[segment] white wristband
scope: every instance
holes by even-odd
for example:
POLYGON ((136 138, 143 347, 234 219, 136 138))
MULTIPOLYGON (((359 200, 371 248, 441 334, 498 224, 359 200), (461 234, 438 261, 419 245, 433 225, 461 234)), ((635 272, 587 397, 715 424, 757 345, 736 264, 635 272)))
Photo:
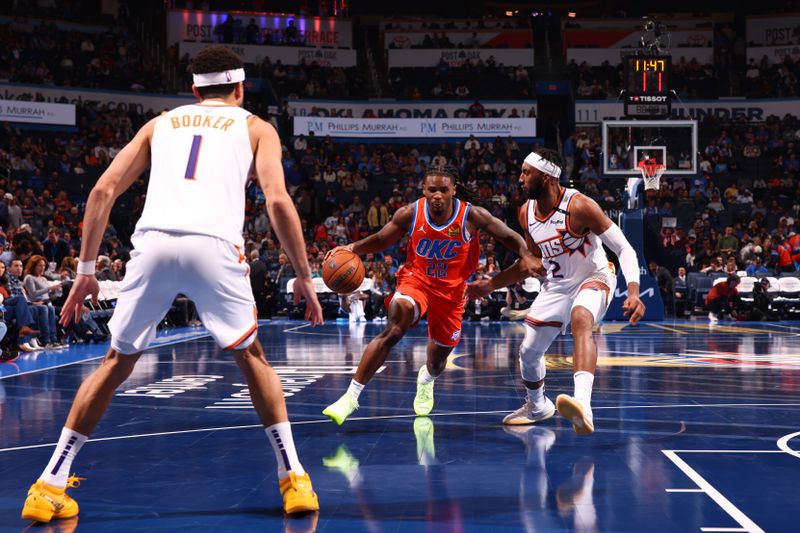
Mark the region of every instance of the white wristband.
POLYGON ((96 260, 86 261, 80 261, 79 259, 76 271, 77 274, 86 275, 94 275, 96 271, 96 260))

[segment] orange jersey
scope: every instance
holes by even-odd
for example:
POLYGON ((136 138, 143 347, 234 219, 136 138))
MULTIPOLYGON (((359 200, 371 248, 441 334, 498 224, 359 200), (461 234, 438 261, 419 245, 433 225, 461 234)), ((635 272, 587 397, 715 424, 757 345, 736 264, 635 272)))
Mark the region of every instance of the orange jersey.
POLYGON ((454 198, 454 212, 450 219, 442 226, 437 226, 431 222, 428 215, 426 199, 422 198, 415 202, 413 220, 409 233, 409 241, 406 262, 397 275, 398 282, 409 276, 419 280, 432 291, 442 296, 461 298, 467 281, 477 267, 479 256, 479 243, 467 230, 467 219, 472 204, 454 198))

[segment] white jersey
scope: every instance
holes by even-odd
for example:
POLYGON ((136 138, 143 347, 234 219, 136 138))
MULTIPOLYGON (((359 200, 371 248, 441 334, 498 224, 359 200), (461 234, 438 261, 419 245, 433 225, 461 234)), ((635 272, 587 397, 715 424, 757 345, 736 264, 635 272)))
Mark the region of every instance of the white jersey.
POLYGON ((157 118, 151 144, 151 168, 146 200, 142 216, 136 226, 137 231, 156 230, 173 233, 208 235, 222 239, 241 247, 245 205, 245 189, 253 161, 253 152, 250 141, 247 120, 251 113, 237 106, 206 103, 178 107, 157 118))
POLYGON ((541 251, 543 265, 547 272, 548 284, 569 285, 580 284, 599 272, 610 273, 609 263, 600 239, 590 231, 579 233, 570 227, 570 202, 579 191, 569 188, 562 188, 560 198, 555 209, 542 219, 535 215, 535 200, 528 200, 522 207, 523 218, 528 234, 541 251))

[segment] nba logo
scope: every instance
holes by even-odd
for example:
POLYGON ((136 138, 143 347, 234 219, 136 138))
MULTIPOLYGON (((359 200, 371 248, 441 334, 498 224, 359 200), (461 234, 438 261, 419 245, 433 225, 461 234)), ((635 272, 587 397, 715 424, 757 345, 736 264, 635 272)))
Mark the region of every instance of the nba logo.
POLYGON ((460 336, 461 330, 458 330, 454 332, 451 337, 451 340, 456 341, 460 336))
POLYGON ((232 76, 230 72, 231 71, 225 71, 225 74, 228 82, 230 82, 232 80, 232 76))

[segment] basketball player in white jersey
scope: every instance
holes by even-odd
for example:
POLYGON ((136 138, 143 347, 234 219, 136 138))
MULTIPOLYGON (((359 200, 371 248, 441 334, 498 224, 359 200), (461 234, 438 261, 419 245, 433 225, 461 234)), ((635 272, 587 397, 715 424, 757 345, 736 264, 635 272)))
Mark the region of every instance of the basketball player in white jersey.
POLYGON ((134 247, 111 322, 112 342, 102 364, 80 386, 50 463, 31 487, 22 512, 22 518, 42 522, 75 516, 79 506, 64 490, 78 485, 78 478, 68 477, 73 459, 106 410, 116 390, 130 374, 139 356, 155 337, 156 329, 178 292, 193 299, 203 323, 220 346, 230 351, 246 378, 253 403, 275 452, 285 512, 290 513, 318 510, 318 502, 309 477, 298 460, 279 378, 266 360, 258 338, 254 300, 248 277, 248 265, 242 253, 246 183, 253 164, 267 201, 267 208, 276 232, 297 273, 294 299, 306 298, 306 318, 314 325, 322 323, 322 311, 313 287, 298 215, 284 185, 279 137, 273 127, 242 108, 244 72, 240 57, 223 47, 215 46, 202 50, 193 61, 195 105, 181 106, 148 122, 110 164, 91 192, 86 207, 78 275, 60 316, 62 325, 79 320, 85 297, 98 298, 98 283, 93 274, 98 250, 114 201, 151 165, 146 203, 132 239, 134 247))
MULTIPOLYGON (((572 422, 576 434, 589 434, 595 431, 590 403, 598 350, 592 337, 592 328, 605 314, 616 287, 616 275, 601 245, 606 244, 618 257, 627 284, 628 295, 623 305, 626 316, 630 313, 630 323, 635 324, 644 316, 645 307, 639 297, 639 269, 636 254, 619 227, 606 216, 596 202, 575 190, 562 187, 559 182, 561 171, 560 156, 551 150, 542 150, 527 155, 521 169, 520 184, 528 199, 520 209, 519 220, 532 254, 541 258, 548 277, 526 317, 526 333, 519 352, 522 378, 527 391, 527 399, 522 407, 504 418, 504 424, 513 425, 533 424, 550 418, 556 410, 572 422), (555 405, 544 395, 545 353, 559 333, 570 322, 574 341, 573 367, 574 373, 574 396, 558 395, 555 405)), ((472 297, 483 296, 524 279, 528 275, 515 264, 491 279, 474 282, 468 286, 468 295, 472 297)))

